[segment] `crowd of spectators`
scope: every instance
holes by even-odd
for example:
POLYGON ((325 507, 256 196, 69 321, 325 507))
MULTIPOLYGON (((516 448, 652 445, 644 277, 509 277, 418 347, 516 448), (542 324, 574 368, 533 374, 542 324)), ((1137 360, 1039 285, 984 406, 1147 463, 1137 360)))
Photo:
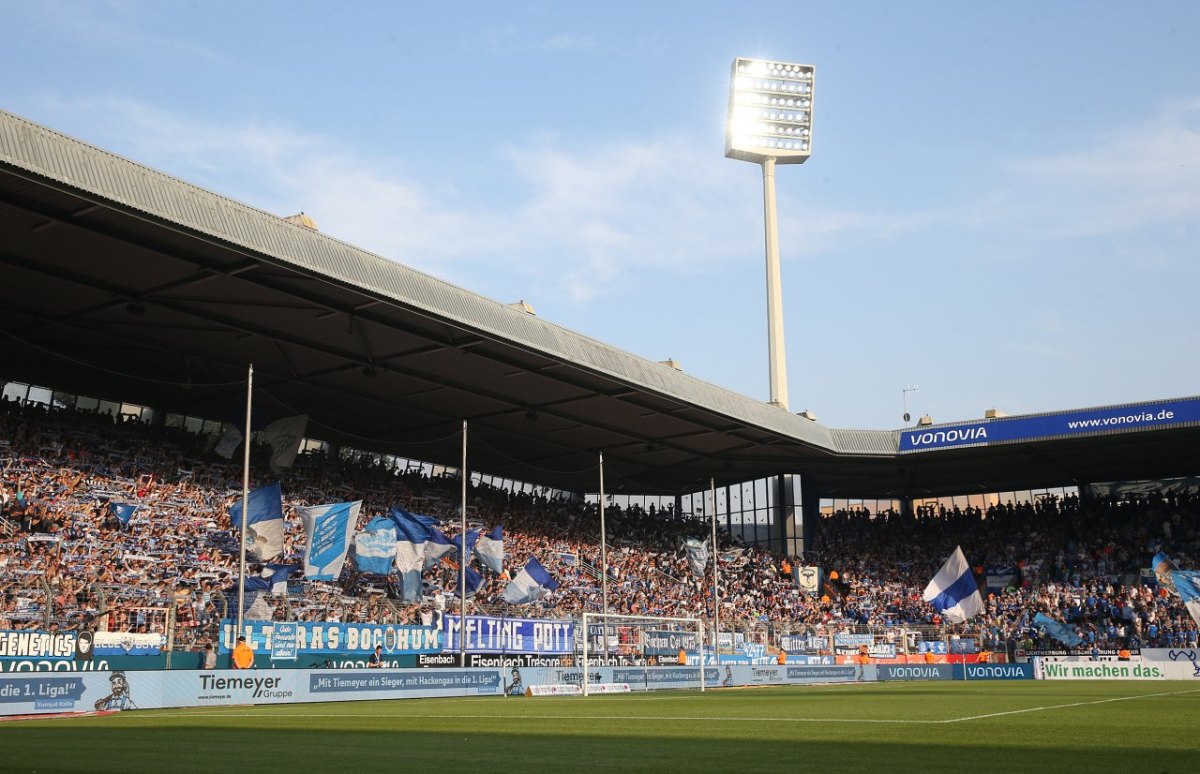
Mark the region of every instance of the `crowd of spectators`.
MULTIPOLYGON (((981 637, 987 646, 1048 645, 1030 624, 1038 611, 1076 627, 1088 647, 1196 645, 1196 626, 1181 604, 1142 573, 1155 551, 1164 550, 1188 567, 1200 553, 1200 499, 1185 492, 1120 499, 1045 498, 1033 503, 995 505, 986 510, 928 507, 914 513, 842 511, 820 518, 811 551, 803 557, 780 557, 722 536, 719 546, 721 617, 729 625, 769 624, 779 631, 829 632, 848 628, 943 627, 938 613, 921 600, 921 591, 955 546, 962 546, 987 592, 984 614, 953 632, 981 637), (814 595, 797 583, 798 567, 820 565, 826 580, 814 595)), ((169 627, 178 648, 210 641, 218 622, 228 615, 238 567, 238 541, 227 511, 241 491, 241 467, 212 454, 213 437, 138 421, 2 401, 0 416, 0 629, 49 628, 166 633, 169 627), (117 518, 109 503, 139 505, 127 525, 117 518)), ((469 490, 468 524, 486 531, 499 524, 505 535, 505 572, 488 574, 470 603, 474 611, 565 618, 601 608, 601 555, 597 506, 584 500, 474 486, 469 490), (560 589, 531 605, 505 609, 500 594, 529 557, 536 557, 560 583, 560 589)), ((708 616, 712 605, 711 577, 694 573, 683 548, 685 538, 706 538, 708 522, 670 509, 606 507, 609 611, 631 615, 708 616)), ((388 469, 376 462, 307 455, 281 477, 285 500, 285 547, 275 562, 301 565, 304 537, 294 506, 363 499, 358 527, 396 505, 442 520, 452 537, 459 520, 459 481, 388 469)), ((292 582, 290 594, 268 596, 267 614, 276 619, 373 622, 427 623, 438 609, 453 609, 458 591, 458 566, 448 560, 424 572, 422 601, 404 605, 395 578, 359 574, 350 561, 337 583, 292 582)), ((256 485, 278 479, 264 465, 255 465, 256 485)), ((265 451, 254 449, 256 462, 265 462, 265 451)))

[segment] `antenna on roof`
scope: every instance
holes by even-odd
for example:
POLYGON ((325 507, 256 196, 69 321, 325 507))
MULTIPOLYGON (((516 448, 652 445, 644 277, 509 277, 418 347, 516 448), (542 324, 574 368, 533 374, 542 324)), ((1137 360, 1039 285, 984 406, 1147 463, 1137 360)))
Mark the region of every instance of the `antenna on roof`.
POLYGON ((902 419, 905 424, 911 421, 911 416, 908 409, 908 394, 911 392, 915 392, 920 389, 916 384, 909 387, 902 388, 904 411, 902 419))

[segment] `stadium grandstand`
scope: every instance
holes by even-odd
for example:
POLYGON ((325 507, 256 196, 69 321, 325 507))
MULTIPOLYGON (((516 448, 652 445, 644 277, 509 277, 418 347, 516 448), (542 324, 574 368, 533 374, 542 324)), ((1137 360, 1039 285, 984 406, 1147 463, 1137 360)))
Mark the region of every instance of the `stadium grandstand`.
MULTIPOLYGON (((709 384, 669 366, 645 360, 321 234, 310 219, 288 219, 250 208, 6 113, 0 113, 0 271, 10 295, 0 312, 4 349, 0 411, 0 631, 89 634, 156 669, 194 669, 210 647, 228 664, 237 634, 251 634, 260 667, 274 664, 260 625, 390 626, 452 634, 451 618, 465 614, 495 621, 577 621, 584 612, 719 622, 713 662, 851 664, 1024 659, 1031 652, 1123 655, 1144 648, 1197 648, 1197 622, 1151 567, 1159 554, 1193 568, 1200 554, 1200 400, 1196 397, 892 430, 839 429, 709 384), (240 447, 249 449, 250 490, 278 490, 279 545, 257 552, 239 589, 243 468, 240 447), (982 608, 960 622, 926 599, 926 586, 957 547, 964 549, 982 608), (349 504, 338 561, 316 563, 313 531, 331 503, 349 504), (412 568, 393 563, 401 544, 430 546, 412 568), (242 439, 250 364, 254 372, 251 439, 242 439), (489 564, 486 542, 497 544, 503 562, 489 564), (425 529, 418 540, 403 531, 415 521, 425 529)), ((330 659, 367 667, 369 650, 334 639, 325 647, 330 659)), ((448 643, 393 659, 395 667, 431 666, 448 643)), ((687 663, 688 641, 680 634, 654 663, 687 663)), ((572 644, 543 651, 512 649, 513 655, 574 657, 572 644)), ((303 647, 295 666, 316 661, 303 647)))

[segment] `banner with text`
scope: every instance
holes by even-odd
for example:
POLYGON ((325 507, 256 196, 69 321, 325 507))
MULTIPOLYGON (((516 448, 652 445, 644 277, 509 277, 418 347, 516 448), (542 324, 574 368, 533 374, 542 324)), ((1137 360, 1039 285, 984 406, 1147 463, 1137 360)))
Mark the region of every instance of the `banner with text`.
POLYGON ((86 672, 63 675, 54 674, 0 675, 0 715, 15 715, 191 707, 416 698, 499 695, 502 684, 500 671, 493 669, 459 670, 415 670, 366 670, 360 671, 300 670, 124 672, 86 672))
POLYGON ((1200 397, 1132 405, 1078 410, 1053 414, 995 419, 902 431, 898 450, 902 453, 1018 441, 1045 440, 1055 438, 1167 427, 1200 422, 1200 397))
POLYGON ((1035 675, 1040 679, 1057 680, 1161 680, 1167 677, 1166 670, 1161 664, 1145 663, 1140 660, 1134 661, 1050 661, 1037 657, 1034 662, 1035 675))
MULTIPOLYGON (((464 650, 469 652, 486 653, 507 653, 569 654, 574 652, 576 623, 568 621, 540 620, 478 616, 468 616, 464 650)), ((460 616, 447 614, 442 617, 443 635, 443 650, 447 652, 459 652, 460 616)))
MULTIPOLYGON (((282 627, 282 634, 288 640, 283 654, 291 652, 301 656, 370 653, 378 644, 387 655, 399 654, 433 653, 441 651, 440 633, 437 628, 424 626, 306 622, 282 622, 244 621, 242 632, 251 648, 257 652, 274 653, 277 627, 282 627)), ((230 653, 236 640, 235 622, 227 619, 222 622, 219 653, 230 653)), ((292 654, 276 658, 296 658, 292 654)))

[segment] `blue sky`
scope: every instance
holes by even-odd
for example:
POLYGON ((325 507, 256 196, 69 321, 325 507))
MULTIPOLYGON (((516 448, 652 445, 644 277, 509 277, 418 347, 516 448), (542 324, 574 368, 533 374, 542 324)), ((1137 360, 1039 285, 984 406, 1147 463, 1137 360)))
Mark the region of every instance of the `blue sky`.
POLYGON ((1021 413, 1199 394, 1200 282, 1200 4, 1191 2, 777 3, 755 9, 772 20, 741 18, 753 5, 695 2, 282 3, 0 0, 1 108, 275 214, 309 213, 324 232, 500 301, 527 300, 542 318, 651 359, 675 358, 691 375, 761 400, 768 397, 760 171, 722 156, 729 67, 736 55, 815 64, 813 157, 805 166, 781 168, 777 177, 791 410, 809 409, 831 427, 901 427, 902 387, 919 384, 909 411, 947 421, 979 417, 990 406, 1021 413))

